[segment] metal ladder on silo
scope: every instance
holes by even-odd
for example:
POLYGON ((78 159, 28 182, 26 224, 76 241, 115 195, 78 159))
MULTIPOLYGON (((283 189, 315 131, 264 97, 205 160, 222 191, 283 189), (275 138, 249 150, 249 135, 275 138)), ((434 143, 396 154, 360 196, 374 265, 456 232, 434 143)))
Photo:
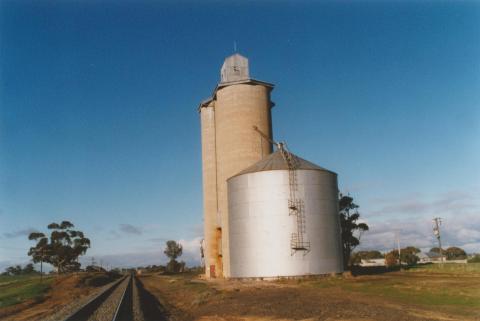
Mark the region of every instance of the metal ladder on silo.
POLYGON ((290 247, 291 247, 292 255, 297 251, 305 251, 304 255, 309 252, 310 248, 310 242, 305 241, 306 226, 304 210, 303 211, 304 206, 302 200, 297 199, 296 201, 289 201, 289 214, 295 216, 296 220, 296 225, 297 231, 291 234, 290 247))
POLYGON ((253 129, 259 133, 264 138, 272 144, 276 145, 287 165, 289 178, 289 192, 288 207, 290 216, 295 216, 296 220, 296 231, 291 234, 290 242, 291 254, 292 256, 298 251, 303 251, 305 256, 310 250, 310 242, 306 241, 306 221, 304 209, 304 201, 296 197, 296 192, 298 189, 296 168, 298 168, 298 160, 287 150, 285 142, 276 142, 271 139, 261 131, 259 130, 257 126, 253 126, 253 129))
POLYGON ((310 242, 305 240, 306 228, 306 221, 304 209, 304 201, 296 196, 296 192, 298 191, 297 176, 298 161, 286 148, 283 143, 280 146, 280 151, 288 167, 289 177, 289 193, 290 193, 288 202, 289 212, 289 216, 295 216, 296 220, 296 232, 291 233, 290 245, 291 251, 291 255, 293 255, 298 251, 303 251, 305 256, 310 250, 310 242))

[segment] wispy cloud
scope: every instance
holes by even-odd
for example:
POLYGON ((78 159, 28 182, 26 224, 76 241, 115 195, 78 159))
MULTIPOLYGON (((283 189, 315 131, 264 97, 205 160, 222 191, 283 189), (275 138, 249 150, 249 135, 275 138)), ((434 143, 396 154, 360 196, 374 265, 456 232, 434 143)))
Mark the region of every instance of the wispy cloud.
POLYGON ((432 218, 439 216, 443 218, 443 223, 441 227, 442 239, 442 246, 459 246, 470 252, 480 252, 480 207, 479 200, 471 193, 459 191, 453 191, 428 198, 424 195, 414 194, 402 198, 377 200, 374 203, 380 205, 375 209, 363 213, 362 217, 370 225, 370 230, 362 236, 360 248, 386 250, 395 247, 395 234, 398 230, 402 246, 412 245, 420 248, 427 249, 437 245, 437 241, 433 233, 433 225, 432 218))
POLYGON ((28 229, 23 229, 12 232, 7 232, 3 234, 4 237, 8 239, 17 238, 17 237, 26 236, 33 232, 37 232, 39 231, 33 228, 26 228, 28 229))
POLYGON ((120 224, 119 229, 120 231, 128 234, 141 235, 143 232, 142 228, 129 224, 120 224))
MULTIPOLYGON (((421 248, 429 248, 437 246, 437 240, 433 233, 433 223, 431 219, 420 218, 418 219, 399 219, 388 222, 367 222, 371 229, 363 235, 361 241, 361 248, 368 249, 372 249, 387 250, 395 247, 395 233, 399 232, 400 241, 402 246, 412 245, 421 248)), ((463 248, 469 252, 480 252, 480 211, 477 215, 468 216, 461 218, 456 218, 448 217, 443 219, 443 223, 441 227, 442 242, 442 246, 446 247, 453 246, 458 246, 463 248)))
MULTIPOLYGON (((165 265, 168 261, 168 259, 163 252, 163 247, 161 247, 157 250, 147 251, 141 251, 133 253, 127 253, 108 255, 95 255, 95 260, 98 262, 102 261, 104 265, 108 265, 114 267, 134 267, 152 265, 165 265)), ((200 264, 200 237, 188 240, 181 240, 177 241, 183 246, 183 255, 176 260, 187 262, 185 263, 189 266, 196 266, 200 264)), ((92 261, 90 256, 80 258, 82 265, 87 265, 92 261)))
POLYGON ((179 242, 182 246, 183 248, 183 252, 185 256, 186 260, 199 262, 200 260, 200 243, 202 238, 200 237, 196 237, 196 238, 189 240, 179 240, 179 242))
POLYGON ((373 202, 380 205, 382 205, 370 212, 373 215, 406 214, 436 214, 434 213, 450 214, 474 208, 478 208, 478 202, 472 194, 459 191, 451 191, 451 192, 440 194, 433 198, 429 198, 424 195, 418 194, 414 194, 398 199, 377 199, 373 202))

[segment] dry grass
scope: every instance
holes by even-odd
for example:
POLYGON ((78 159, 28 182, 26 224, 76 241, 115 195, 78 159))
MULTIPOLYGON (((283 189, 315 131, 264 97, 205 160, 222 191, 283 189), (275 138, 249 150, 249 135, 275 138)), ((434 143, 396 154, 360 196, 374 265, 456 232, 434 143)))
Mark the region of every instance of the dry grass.
POLYGON ((76 274, 50 277, 42 284, 49 287, 41 288, 40 296, 30 297, 23 295, 18 295, 18 293, 33 293, 29 288, 31 282, 35 287, 40 285, 38 277, 30 280, 10 280, 0 279, 0 297, 5 297, 9 302, 16 301, 11 304, 0 309, 0 320, 11 321, 22 321, 43 320, 54 312, 68 304, 84 296, 88 295, 98 288, 85 285, 85 281, 93 276, 87 273, 80 273, 76 274), (3 291, 6 284, 13 289, 11 291, 3 291))
POLYGON ((281 280, 265 282, 253 281, 231 281, 219 280, 212 282, 201 281, 192 275, 170 276, 151 275, 142 278, 147 288, 180 320, 351 320, 385 320, 385 315, 390 320, 480 320, 480 277, 477 266, 470 267, 449 265, 445 268, 427 266, 412 270, 374 275, 345 278, 341 277, 328 277, 315 279, 293 280, 281 280))

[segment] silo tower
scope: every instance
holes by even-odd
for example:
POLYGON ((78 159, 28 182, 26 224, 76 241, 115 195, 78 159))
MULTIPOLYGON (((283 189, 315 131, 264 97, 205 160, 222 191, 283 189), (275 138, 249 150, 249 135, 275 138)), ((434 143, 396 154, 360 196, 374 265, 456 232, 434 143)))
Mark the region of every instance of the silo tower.
POLYGON ((227 192, 227 179, 262 159, 272 152, 272 146, 270 142, 252 129, 254 125, 272 139, 271 109, 274 105, 270 99, 270 93, 275 85, 250 78, 248 59, 238 53, 226 58, 221 69, 221 81, 215 88, 211 97, 201 103, 199 109, 201 120, 204 210, 205 265, 207 277, 230 277, 229 234, 229 220, 227 192))

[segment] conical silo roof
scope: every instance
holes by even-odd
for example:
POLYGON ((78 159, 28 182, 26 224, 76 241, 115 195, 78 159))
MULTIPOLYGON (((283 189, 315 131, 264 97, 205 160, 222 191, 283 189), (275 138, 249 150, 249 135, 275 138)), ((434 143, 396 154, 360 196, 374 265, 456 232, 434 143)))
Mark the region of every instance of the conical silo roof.
MULTIPOLYGON (((230 178, 245 174, 258 172, 262 171, 279 170, 288 170, 288 166, 281 153, 278 149, 276 151, 254 164, 250 166, 230 178)), ((325 171, 336 175, 336 173, 321 167, 317 165, 290 153, 295 160, 298 166, 295 168, 298 170, 314 170, 325 171)))

